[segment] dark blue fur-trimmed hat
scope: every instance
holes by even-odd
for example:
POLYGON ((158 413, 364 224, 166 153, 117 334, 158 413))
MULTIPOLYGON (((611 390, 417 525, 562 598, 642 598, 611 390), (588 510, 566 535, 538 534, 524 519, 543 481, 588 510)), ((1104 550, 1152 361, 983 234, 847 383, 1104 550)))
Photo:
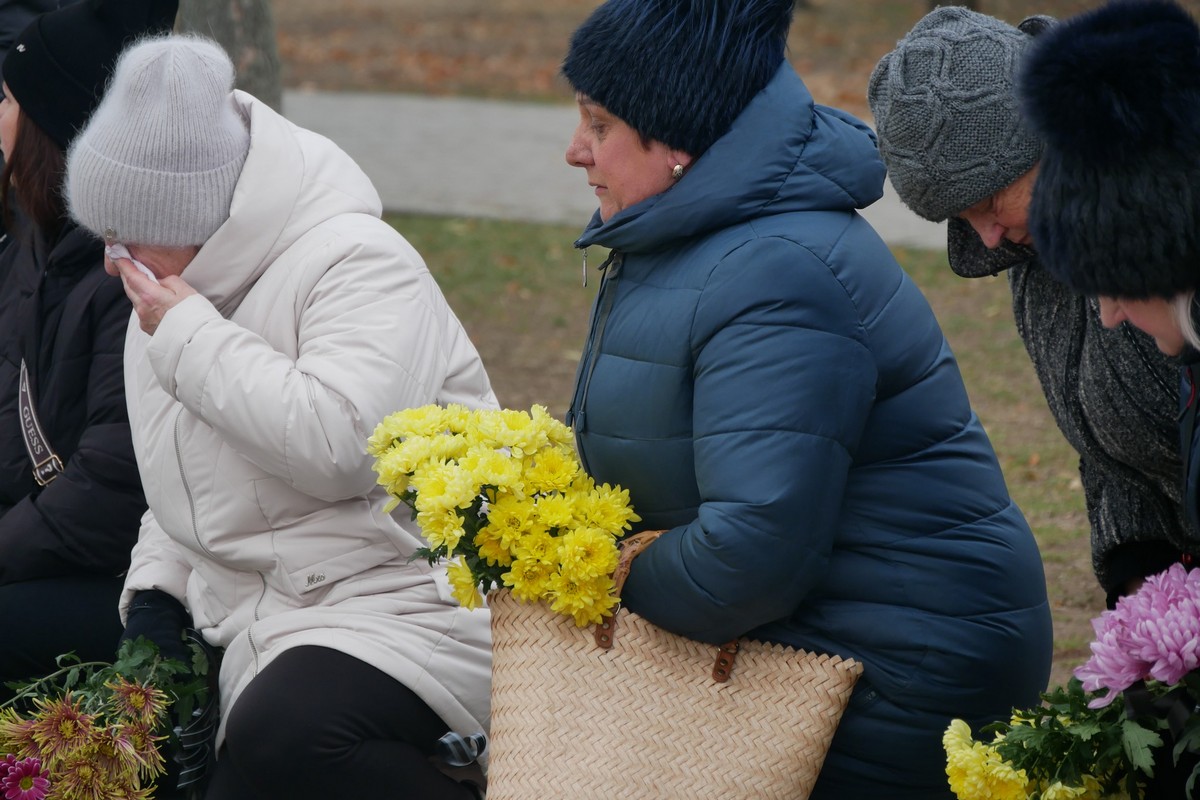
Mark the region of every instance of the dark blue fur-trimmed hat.
POLYGON ((562 72, 575 90, 587 96, 630 125, 639 133, 697 157, 726 132, 748 103, 773 77, 784 59, 794 0, 607 0, 574 32, 562 72))
POLYGON ((1168 297, 1200 286, 1200 27, 1182 7, 1168 0, 1120 0, 1068 19, 1039 38, 1025 60, 1019 83, 1023 111, 1046 145, 1030 208, 1029 227, 1043 264, 1059 279, 1080 293, 1133 298, 1168 297))

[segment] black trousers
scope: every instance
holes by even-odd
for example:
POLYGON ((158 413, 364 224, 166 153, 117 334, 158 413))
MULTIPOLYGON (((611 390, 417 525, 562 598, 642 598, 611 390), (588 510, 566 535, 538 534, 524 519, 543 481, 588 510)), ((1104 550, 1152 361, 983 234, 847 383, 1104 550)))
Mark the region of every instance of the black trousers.
POLYGON ((330 648, 306 646, 284 652, 251 681, 230 712, 225 737, 205 800, 294 800, 342 798, 403 800, 467 800, 474 796, 470 790, 445 776, 428 759, 437 740, 448 731, 447 725, 411 690, 370 665, 330 648))
POLYGON ((118 615, 118 604, 123 584, 122 577, 68 577, 19 582, 0 586, 0 618, 3 622, 4 644, 0 649, 0 703, 12 698, 13 693, 2 683, 44 676, 55 670, 57 656, 72 651, 83 661, 98 660, 111 662, 115 657, 119 638, 123 629, 118 615))

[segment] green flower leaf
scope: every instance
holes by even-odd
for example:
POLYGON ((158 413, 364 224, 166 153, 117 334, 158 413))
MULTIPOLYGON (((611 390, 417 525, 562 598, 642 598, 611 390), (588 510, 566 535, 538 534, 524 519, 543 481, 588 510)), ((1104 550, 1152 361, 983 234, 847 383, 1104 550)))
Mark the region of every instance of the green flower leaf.
POLYGON ((1153 749, 1162 746, 1163 740, 1158 733, 1147 729, 1133 720, 1125 719, 1121 723, 1122 746, 1126 756, 1133 766, 1148 776, 1153 777, 1153 749))

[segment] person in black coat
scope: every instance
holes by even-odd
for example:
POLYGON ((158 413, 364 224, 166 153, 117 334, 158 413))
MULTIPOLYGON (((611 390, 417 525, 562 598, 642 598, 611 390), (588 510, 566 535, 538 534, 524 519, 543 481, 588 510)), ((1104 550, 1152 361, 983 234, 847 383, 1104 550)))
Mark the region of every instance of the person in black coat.
MULTIPOLYGON (((17 38, 3 61, 3 98, 0 102, 0 149, 3 153, 3 215, 12 243, 0 253, 0 618, 4 619, 5 641, 0 651, 0 683, 31 679, 52 671, 58 654, 73 652, 83 659, 111 660, 122 630, 117 605, 145 503, 133 451, 124 391, 123 348, 131 307, 120 283, 104 274, 104 244, 68 219, 61 193, 67 148, 98 102, 121 47, 141 34, 171 28, 178 0, 89 1, 38 16, 17 38)), ((0 702, 12 695, 0 687, 0 702)))
POLYGON ((1196 367, 1200 356, 1200 201, 1200 24, 1180 4, 1166 0, 1123 0, 1071 18, 1030 53, 1019 86, 1023 111, 1046 144, 1042 170, 1032 197, 1028 221, 1042 246, 1046 267, 1054 277, 1079 295, 1096 298, 1106 327, 1133 326, 1147 334, 1181 369, 1179 412, 1184 471, 1184 508, 1195 530, 1200 531, 1200 466, 1197 462, 1196 367))

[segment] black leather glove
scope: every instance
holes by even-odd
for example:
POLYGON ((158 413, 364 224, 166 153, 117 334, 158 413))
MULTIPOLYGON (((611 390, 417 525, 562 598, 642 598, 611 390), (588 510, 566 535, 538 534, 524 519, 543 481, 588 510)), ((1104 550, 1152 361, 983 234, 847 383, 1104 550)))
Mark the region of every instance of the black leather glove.
POLYGON ((183 640, 183 631, 191 625, 190 615, 179 601, 162 591, 152 589, 137 592, 128 608, 126 625, 120 641, 134 640, 143 637, 155 644, 164 658, 175 659, 191 667, 192 653, 183 640))

